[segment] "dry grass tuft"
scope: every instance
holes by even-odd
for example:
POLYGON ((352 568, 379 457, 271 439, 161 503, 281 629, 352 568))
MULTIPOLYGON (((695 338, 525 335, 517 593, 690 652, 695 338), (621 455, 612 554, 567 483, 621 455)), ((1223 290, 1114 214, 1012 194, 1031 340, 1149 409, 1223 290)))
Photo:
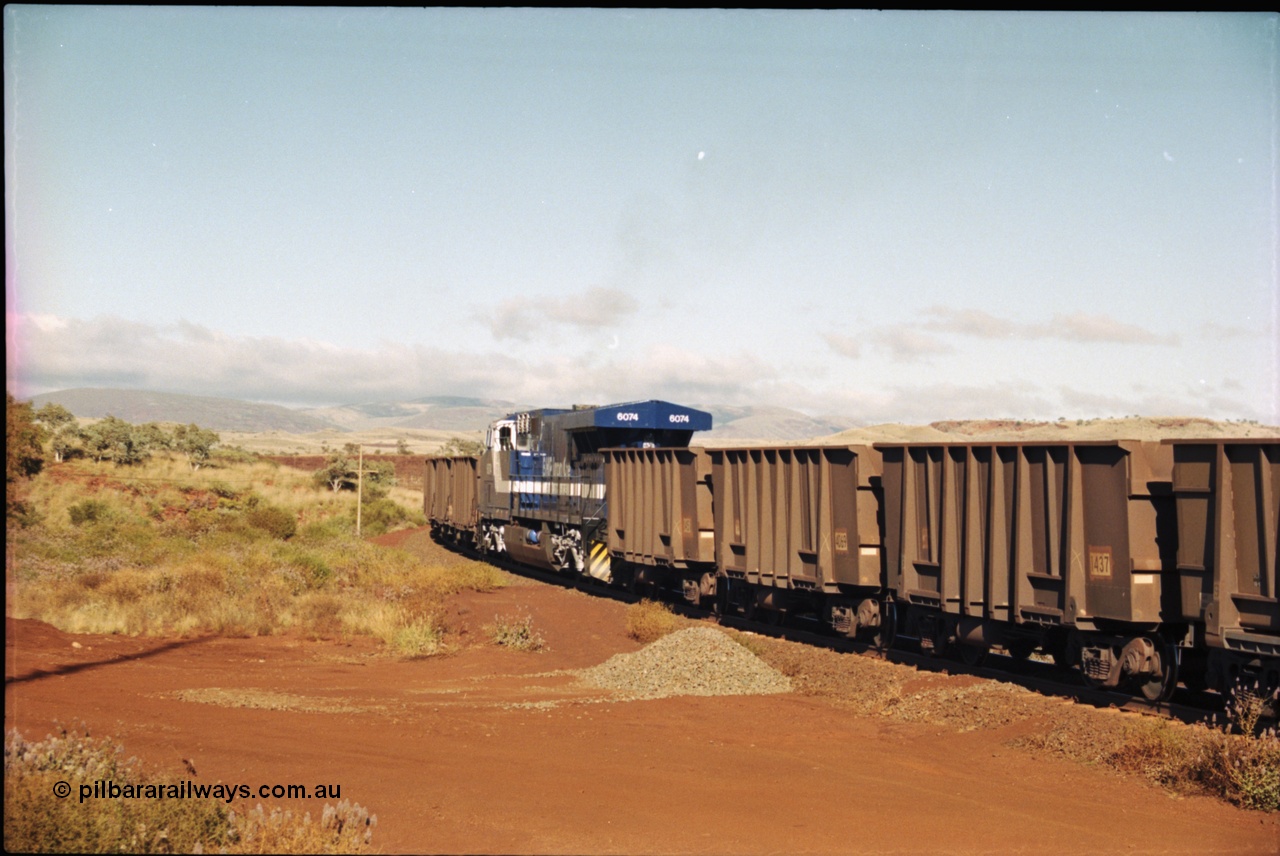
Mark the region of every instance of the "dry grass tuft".
POLYGON ((626 611, 626 629, 627 635, 643 644, 648 644, 673 632, 679 628, 681 619, 670 610, 664 603, 645 599, 628 607, 626 611))
POLYGON ((363 853, 369 849, 376 818, 359 806, 345 801, 336 806, 326 804, 319 824, 276 808, 267 813, 261 806, 242 814, 229 810, 227 802, 218 796, 178 798, 178 783, 145 775, 135 758, 124 759, 120 746, 73 732, 31 743, 14 730, 6 734, 4 745, 4 847, 7 852, 252 853, 363 853), (100 781, 155 789, 158 794, 173 788, 174 798, 114 799, 80 798, 81 786, 100 781), (55 797, 55 786, 70 788, 68 797, 55 797))
POLYGON ((527 614, 513 617, 495 616, 493 623, 485 626, 485 631, 495 644, 521 651, 543 651, 546 647, 545 639, 533 628, 531 615, 527 614))

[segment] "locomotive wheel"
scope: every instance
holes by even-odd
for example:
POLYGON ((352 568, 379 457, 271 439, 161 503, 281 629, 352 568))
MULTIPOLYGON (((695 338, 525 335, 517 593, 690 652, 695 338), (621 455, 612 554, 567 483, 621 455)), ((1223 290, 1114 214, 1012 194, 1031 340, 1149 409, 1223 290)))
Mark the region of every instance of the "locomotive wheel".
POLYGON ((1178 682, 1178 656, 1177 647, 1168 640, 1158 640, 1158 650, 1161 667, 1161 675, 1154 677, 1140 685, 1141 694, 1149 701, 1154 703, 1170 701, 1176 690, 1178 682))

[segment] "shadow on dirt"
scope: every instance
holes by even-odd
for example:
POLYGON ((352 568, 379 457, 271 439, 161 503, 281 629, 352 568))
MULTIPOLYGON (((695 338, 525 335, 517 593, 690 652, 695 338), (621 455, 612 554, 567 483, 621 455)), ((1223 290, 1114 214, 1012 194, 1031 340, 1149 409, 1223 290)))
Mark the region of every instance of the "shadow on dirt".
POLYGON ((47 678, 60 676, 112 665, 149 658, 173 650, 207 642, 218 637, 209 636, 198 638, 168 642, 151 649, 131 654, 114 656, 108 659, 65 665, 50 669, 35 669, 24 674, 5 678, 6 687, 12 685, 35 681, 47 678))

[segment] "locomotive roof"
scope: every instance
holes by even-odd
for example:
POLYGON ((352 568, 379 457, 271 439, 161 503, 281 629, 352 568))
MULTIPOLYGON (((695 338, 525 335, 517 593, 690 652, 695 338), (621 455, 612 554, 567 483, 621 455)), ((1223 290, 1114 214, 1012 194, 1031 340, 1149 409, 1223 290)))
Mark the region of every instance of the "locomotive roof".
POLYGON ((712 428, 712 416, 708 412, 657 399, 606 405, 598 407, 575 409, 550 408, 510 414, 507 418, 514 419, 523 413, 547 419, 554 419, 557 425, 566 430, 613 428, 653 430, 671 430, 706 431, 712 428))

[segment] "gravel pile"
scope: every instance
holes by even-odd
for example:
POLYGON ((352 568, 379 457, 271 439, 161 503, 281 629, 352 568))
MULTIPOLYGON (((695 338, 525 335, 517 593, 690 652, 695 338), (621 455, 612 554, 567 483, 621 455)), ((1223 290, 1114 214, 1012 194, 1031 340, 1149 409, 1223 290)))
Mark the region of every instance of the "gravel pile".
POLYGON ((633 698, 650 699, 679 695, 708 696, 773 694, 791 692, 790 680, 718 630, 704 627, 694 627, 670 634, 631 654, 620 654, 597 666, 579 671, 580 680, 590 686, 617 691, 633 698))

